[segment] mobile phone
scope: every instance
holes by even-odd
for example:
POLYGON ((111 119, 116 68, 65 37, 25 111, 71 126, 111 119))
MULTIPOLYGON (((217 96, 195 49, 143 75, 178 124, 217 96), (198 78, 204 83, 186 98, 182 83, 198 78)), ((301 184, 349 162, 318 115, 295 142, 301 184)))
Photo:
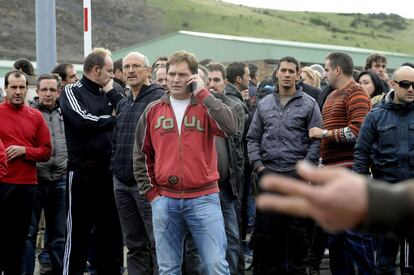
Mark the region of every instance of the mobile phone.
MULTIPOLYGON (((189 92, 193 92, 195 91, 197 87, 197 83, 193 82, 190 84, 186 86, 189 88, 187 88, 189 92)), ((193 70, 191 72, 193 75, 195 74, 198 74, 198 66, 193 70)))

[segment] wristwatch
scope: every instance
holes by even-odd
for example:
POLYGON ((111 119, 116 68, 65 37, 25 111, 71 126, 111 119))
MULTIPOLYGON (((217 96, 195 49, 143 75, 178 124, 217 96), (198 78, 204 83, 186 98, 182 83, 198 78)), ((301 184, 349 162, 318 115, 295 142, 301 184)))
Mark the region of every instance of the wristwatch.
POLYGON ((322 138, 323 138, 327 137, 328 133, 328 130, 327 129, 323 129, 322 132, 322 138))

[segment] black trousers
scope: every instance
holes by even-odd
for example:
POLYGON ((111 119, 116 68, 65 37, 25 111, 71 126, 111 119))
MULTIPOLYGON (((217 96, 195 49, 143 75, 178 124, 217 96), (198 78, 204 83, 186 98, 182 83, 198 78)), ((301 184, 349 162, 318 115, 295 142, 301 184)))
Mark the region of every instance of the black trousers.
MULTIPOLYGON (((260 210, 256 210, 256 216, 252 243, 253 251, 253 274, 262 275, 295 274, 306 274, 306 261, 309 245, 309 238, 308 234, 309 220, 285 215, 279 213, 269 212, 264 212, 260 210)), ((286 176, 297 177, 295 172, 283 174, 286 176)))
POLYGON ((26 238, 28 234, 34 203, 34 195, 36 188, 36 184, 12 184, 0 183, 0 275, 3 271, 5 275, 13 275, 20 274, 21 270, 26 238))
POLYGON ((85 267, 88 251, 88 243, 91 230, 93 226, 96 233, 96 269, 98 275, 106 274, 111 275, 121 274, 120 269, 122 265, 122 260, 119 256, 122 249, 122 234, 114 197, 112 177, 108 167, 98 169, 89 169, 68 172, 68 204, 67 233, 63 266, 64 270, 63 274, 78 275, 82 275, 85 267))

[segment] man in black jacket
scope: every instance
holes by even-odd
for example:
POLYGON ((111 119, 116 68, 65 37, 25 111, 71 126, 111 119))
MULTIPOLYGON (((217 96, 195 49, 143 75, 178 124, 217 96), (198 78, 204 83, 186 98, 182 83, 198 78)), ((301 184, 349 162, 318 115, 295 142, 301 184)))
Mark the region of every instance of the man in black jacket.
MULTIPOLYGON (((362 174, 368 175, 371 169, 374 178, 385 182, 394 183, 409 179, 414 177, 413 162, 414 164, 414 142, 413 137, 414 103, 414 69, 408 66, 404 66, 394 71, 393 81, 391 83, 393 90, 386 95, 385 100, 380 103, 367 115, 361 128, 355 148, 354 158, 355 162, 353 168, 354 171, 362 174)), ((398 252, 399 240, 383 235, 376 236, 377 252, 377 266, 379 274, 391 274, 396 272, 395 267, 395 263, 398 252)), ((402 272, 407 267, 407 263, 409 256, 407 243, 404 243, 405 249, 402 250, 400 263, 402 272)))
POLYGON ((84 74, 81 80, 73 84, 66 85, 60 99, 61 107, 65 124, 65 131, 68 153, 68 196, 69 202, 67 224, 67 233, 64 260, 64 274, 83 274, 86 261, 89 235, 93 225, 96 231, 96 262, 98 274, 120 274, 120 263, 117 262, 121 241, 121 236, 119 220, 114 198, 112 177, 109 168, 111 156, 111 145, 110 141, 115 123, 115 118, 112 114, 114 108, 123 97, 120 93, 113 89, 113 63, 108 50, 99 48, 94 50, 85 59, 83 68, 84 74))
POLYGON ((158 272, 155 251, 155 246, 152 225, 152 216, 151 205, 145 196, 139 194, 138 186, 133 174, 132 157, 136 127, 141 116, 148 104, 160 98, 164 95, 164 91, 158 84, 149 84, 148 75, 152 72, 147 57, 137 52, 130 52, 123 60, 123 72, 127 85, 131 88, 129 95, 120 101, 117 108, 117 119, 113 136, 112 157, 112 165, 115 197, 121 222, 124 240, 128 249, 127 258, 127 266, 129 274, 144 274, 152 269, 150 255, 152 255, 153 271, 156 275, 158 272))
POLYGON ((237 133, 227 138, 221 137, 216 137, 216 148, 218 159, 218 169, 220 177, 219 181, 220 193, 220 201, 225 224, 226 235, 227 239, 227 245, 226 258, 229 264, 230 274, 243 274, 244 270, 244 265, 239 265, 239 262, 243 262, 241 246, 238 222, 237 217, 237 206, 240 206, 240 200, 239 193, 240 187, 243 183, 244 171, 243 145, 242 140, 246 115, 241 103, 236 100, 232 99, 224 94, 224 89, 227 82, 225 76, 227 71, 222 64, 216 63, 210 63, 207 65, 208 71, 208 88, 216 97, 220 99, 227 105, 236 112, 240 119, 240 124, 237 133))

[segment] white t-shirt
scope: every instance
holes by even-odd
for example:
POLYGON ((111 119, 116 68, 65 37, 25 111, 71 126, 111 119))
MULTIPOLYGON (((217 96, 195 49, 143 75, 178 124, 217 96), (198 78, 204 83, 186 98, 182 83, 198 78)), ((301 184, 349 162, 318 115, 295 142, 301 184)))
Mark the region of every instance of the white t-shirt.
POLYGON ((188 105, 190 104, 191 98, 180 100, 181 99, 176 99, 170 96, 170 100, 175 116, 177 123, 179 134, 181 134, 181 127, 185 111, 188 105))

